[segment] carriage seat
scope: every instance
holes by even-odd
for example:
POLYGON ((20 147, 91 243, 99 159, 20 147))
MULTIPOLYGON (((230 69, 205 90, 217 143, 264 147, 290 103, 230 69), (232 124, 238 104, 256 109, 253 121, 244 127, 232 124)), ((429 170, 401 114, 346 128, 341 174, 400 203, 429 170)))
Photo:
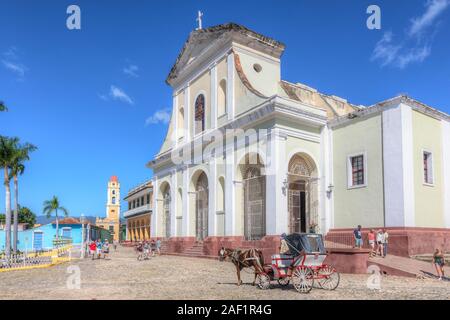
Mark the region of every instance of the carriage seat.
POLYGON ((272 255, 272 265, 276 266, 280 268, 284 268, 289 267, 293 264, 294 260, 294 256, 289 254, 275 254, 277 255, 272 255))

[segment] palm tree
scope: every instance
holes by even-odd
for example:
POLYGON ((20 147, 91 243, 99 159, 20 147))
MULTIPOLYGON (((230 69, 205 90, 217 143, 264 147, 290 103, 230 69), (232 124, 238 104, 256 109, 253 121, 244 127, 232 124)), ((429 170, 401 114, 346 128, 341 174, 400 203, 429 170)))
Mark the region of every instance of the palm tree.
POLYGON ((50 200, 44 201, 44 207, 43 211, 45 215, 46 214, 47 218, 50 218, 53 212, 55 212, 56 222, 56 238, 58 241, 59 237, 59 231, 58 214, 58 210, 62 211, 65 217, 69 216, 68 215, 68 211, 64 207, 60 206, 59 199, 55 196, 50 200))
POLYGON ((10 167, 10 179, 12 178, 14 182, 14 202, 13 237, 13 250, 15 254, 17 252, 18 230, 18 212, 19 208, 18 203, 18 176, 23 174, 25 169, 24 162, 29 160, 29 153, 34 151, 38 148, 31 144, 27 143, 23 145, 17 144, 15 147, 14 158, 12 163, 10 167))
POLYGON ((18 138, 11 138, 0 136, 0 168, 4 168, 4 177, 5 193, 6 195, 5 200, 6 204, 5 221, 5 254, 8 259, 11 253, 11 203, 10 180, 10 175, 9 170, 14 160, 15 150, 19 140, 18 138))
POLYGON ((0 112, 4 111, 8 111, 7 107, 5 105, 1 100, 0 103, 0 112))

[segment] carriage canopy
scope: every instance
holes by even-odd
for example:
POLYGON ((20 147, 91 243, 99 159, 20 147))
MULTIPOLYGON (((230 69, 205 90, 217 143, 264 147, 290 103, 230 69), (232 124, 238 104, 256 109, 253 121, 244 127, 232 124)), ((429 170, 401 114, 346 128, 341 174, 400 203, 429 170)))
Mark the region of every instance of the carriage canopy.
POLYGON ((303 250, 307 253, 314 253, 325 254, 326 252, 324 246, 323 239, 321 234, 314 234, 296 233, 292 233, 294 234, 287 235, 285 239, 290 249, 290 254, 295 256, 300 254, 303 250))

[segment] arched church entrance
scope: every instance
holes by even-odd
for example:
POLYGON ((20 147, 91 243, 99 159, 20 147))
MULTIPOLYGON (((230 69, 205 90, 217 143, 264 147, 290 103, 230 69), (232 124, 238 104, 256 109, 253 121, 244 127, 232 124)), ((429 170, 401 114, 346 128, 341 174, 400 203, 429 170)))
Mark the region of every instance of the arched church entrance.
POLYGON ((195 186, 195 190, 196 212, 196 236, 197 240, 201 240, 205 239, 208 235, 208 180, 206 175, 203 171, 199 176, 195 186))
POLYGON ((288 170, 288 188, 287 195, 289 215, 289 232, 292 233, 318 232, 318 204, 317 189, 318 185, 317 170, 313 161, 309 156, 302 154, 296 154, 290 159, 288 170))

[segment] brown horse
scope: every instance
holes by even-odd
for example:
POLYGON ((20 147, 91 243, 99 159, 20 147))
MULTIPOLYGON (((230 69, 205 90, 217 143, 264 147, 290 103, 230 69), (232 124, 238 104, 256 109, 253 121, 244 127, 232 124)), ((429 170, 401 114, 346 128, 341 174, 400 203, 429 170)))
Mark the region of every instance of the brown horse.
POLYGON ((254 248, 250 249, 243 250, 238 248, 236 249, 224 248, 222 247, 219 251, 219 260, 223 261, 227 260, 232 262, 235 266, 238 280, 238 286, 242 284, 240 273, 242 269, 254 267, 255 276, 252 285, 255 285, 256 279, 258 274, 264 271, 264 260, 262 251, 254 248))

